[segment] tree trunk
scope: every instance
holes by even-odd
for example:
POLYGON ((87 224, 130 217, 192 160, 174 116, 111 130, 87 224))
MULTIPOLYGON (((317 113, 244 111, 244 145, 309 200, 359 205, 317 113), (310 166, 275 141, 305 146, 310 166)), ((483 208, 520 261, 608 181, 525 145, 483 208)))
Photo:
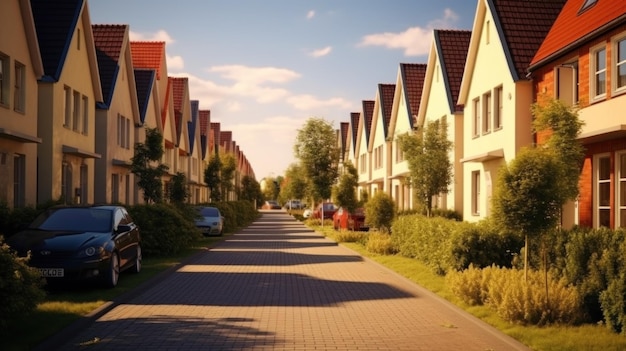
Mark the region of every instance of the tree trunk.
POLYGON ((528 235, 525 235, 525 240, 524 259, 524 276, 525 282, 527 282, 528 274, 528 256, 529 258, 528 252, 529 248, 528 239, 528 235))

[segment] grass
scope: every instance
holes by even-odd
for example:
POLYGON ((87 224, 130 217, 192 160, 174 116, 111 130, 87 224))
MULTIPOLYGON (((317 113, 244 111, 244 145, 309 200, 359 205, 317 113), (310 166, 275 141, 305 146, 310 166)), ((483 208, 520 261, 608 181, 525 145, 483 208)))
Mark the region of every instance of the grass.
POLYGON ((384 255, 374 254, 366 250, 362 244, 355 242, 341 242, 332 227, 310 226, 315 230, 368 258, 381 264, 454 304, 528 346, 535 351, 610 351, 626 350, 626 336, 617 334, 602 325, 596 325, 566 326, 556 325, 541 327, 517 325, 505 321, 486 306, 470 306, 464 303, 453 294, 446 284, 445 277, 436 274, 426 266, 413 259, 396 255, 384 255))
POLYGON ((203 238, 190 248, 170 257, 160 258, 144 258, 141 274, 122 273, 117 287, 109 290, 94 286, 79 286, 49 291, 44 302, 39 305, 34 313, 12 324, 4 337, 0 338, 0 350, 7 351, 30 350, 79 319, 89 315, 122 295, 131 291, 160 273, 176 266, 189 257, 204 250, 213 243, 223 239, 218 237, 203 238))

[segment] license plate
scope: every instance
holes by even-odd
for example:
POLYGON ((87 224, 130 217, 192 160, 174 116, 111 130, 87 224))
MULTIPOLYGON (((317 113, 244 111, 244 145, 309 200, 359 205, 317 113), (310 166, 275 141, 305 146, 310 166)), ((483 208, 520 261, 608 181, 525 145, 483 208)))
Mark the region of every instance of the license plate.
POLYGON ((57 278, 64 277, 64 269, 62 268, 39 268, 39 270, 42 276, 48 278, 57 278))

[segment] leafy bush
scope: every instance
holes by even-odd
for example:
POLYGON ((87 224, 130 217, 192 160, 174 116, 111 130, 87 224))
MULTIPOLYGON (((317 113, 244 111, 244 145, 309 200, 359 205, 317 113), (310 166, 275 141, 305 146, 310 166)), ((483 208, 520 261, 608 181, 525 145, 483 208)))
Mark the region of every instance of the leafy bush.
POLYGON ((365 213, 366 223, 371 227, 387 233, 391 228, 392 222, 395 216, 395 201, 387 194, 385 192, 379 191, 365 204, 365 213))
POLYGON ((142 250, 145 255, 163 256, 176 253, 185 248, 190 246, 192 242, 200 238, 201 234, 194 224, 194 222, 189 220, 189 215, 181 212, 180 208, 167 204, 160 203, 156 204, 150 204, 129 206, 128 211, 140 228, 142 237, 142 250))
POLYGON ((14 320, 25 316, 34 311, 38 303, 44 300, 45 294, 42 289, 44 282, 38 271, 26 265, 27 259, 17 257, 4 242, 4 238, 0 235, 0 302, 0 335, 5 334, 8 325, 14 320))
POLYGON ((367 237, 367 233, 363 232, 348 230, 338 230, 334 236, 336 241, 339 242, 365 242, 365 241, 367 237))
POLYGON ((497 314, 507 321, 525 324, 544 325, 553 323, 574 324, 580 320, 580 310, 581 300, 575 287, 569 285, 563 280, 557 280, 548 274, 547 285, 544 273, 533 270, 529 271, 527 279, 525 279, 523 270, 500 268, 495 266, 479 269, 472 267, 462 272, 449 273, 447 281, 451 284, 452 291, 460 298, 469 304, 485 304, 495 310, 497 314))
POLYGON ((391 255, 397 252, 392 242, 391 235, 386 233, 376 232, 371 232, 368 236, 365 247, 370 252, 382 255, 391 255))

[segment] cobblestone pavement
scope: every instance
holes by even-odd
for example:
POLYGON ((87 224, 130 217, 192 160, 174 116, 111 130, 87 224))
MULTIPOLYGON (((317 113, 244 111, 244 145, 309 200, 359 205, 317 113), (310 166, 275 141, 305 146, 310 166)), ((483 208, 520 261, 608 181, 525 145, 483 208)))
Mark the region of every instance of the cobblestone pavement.
POLYGON ((222 241, 121 303, 117 303, 99 317, 83 327, 65 331, 64 342, 55 346, 48 344, 47 349, 72 350, 410 350, 529 350, 521 344, 386 268, 313 232, 282 211, 263 211, 262 217, 252 225, 222 241))

